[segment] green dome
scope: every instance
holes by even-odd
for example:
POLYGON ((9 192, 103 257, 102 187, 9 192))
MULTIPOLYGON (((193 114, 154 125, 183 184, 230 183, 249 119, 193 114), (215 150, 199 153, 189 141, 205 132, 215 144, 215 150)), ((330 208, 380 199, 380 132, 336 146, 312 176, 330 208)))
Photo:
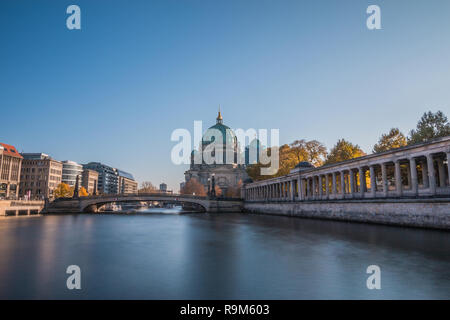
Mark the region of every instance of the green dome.
POLYGON ((219 115, 218 115, 216 124, 207 129, 205 133, 202 138, 202 145, 205 146, 213 142, 218 131, 221 133, 223 141, 222 143, 227 146, 234 147, 235 142, 236 138, 235 134, 232 129, 222 123, 223 120, 219 110, 219 115))

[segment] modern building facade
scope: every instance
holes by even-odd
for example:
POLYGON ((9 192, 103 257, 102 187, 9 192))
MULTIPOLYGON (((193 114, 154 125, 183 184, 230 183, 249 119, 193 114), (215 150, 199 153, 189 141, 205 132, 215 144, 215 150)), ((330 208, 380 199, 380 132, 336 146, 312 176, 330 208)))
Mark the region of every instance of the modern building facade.
POLYGON ((98 179, 99 175, 97 171, 89 169, 84 169, 82 173, 81 186, 84 187, 89 194, 93 194, 96 189, 98 185, 98 179))
POLYGON ((52 198, 54 190, 62 181, 63 164, 59 161, 52 159, 49 155, 42 153, 22 153, 23 159, 21 171, 21 179, 19 193, 20 197, 26 197, 30 199, 43 198, 52 198))
POLYGON ((17 198, 19 194, 20 174, 23 157, 22 157, 14 146, 8 144, 0 143, 0 199, 9 198, 17 198))
POLYGON ((98 193, 103 194, 117 194, 119 191, 119 177, 116 169, 114 168, 98 162, 89 162, 88 164, 84 164, 83 167, 85 169, 90 169, 98 172, 98 193))
POLYGON ((72 187, 74 187, 76 183, 77 176, 78 176, 79 182, 79 186, 81 183, 82 174, 83 170, 83 166, 73 161, 67 160, 62 162, 63 167, 62 170, 62 182, 67 184, 72 187))
POLYGON ((126 194, 137 193, 138 185, 139 184, 135 181, 133 176, 129 173, 117 169, 118 179, 118 189, 120 194, 126 194))

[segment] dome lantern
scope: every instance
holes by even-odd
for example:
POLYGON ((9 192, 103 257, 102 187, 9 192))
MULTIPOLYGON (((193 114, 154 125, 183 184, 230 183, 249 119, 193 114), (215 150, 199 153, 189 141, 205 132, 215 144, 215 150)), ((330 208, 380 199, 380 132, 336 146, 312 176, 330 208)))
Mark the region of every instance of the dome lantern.
POLYGON ((222 124, 223 122, 223 118, 220 111, 220 107, 219 105, 218 115, 216 119, 216 123, 218 124, 222 124))

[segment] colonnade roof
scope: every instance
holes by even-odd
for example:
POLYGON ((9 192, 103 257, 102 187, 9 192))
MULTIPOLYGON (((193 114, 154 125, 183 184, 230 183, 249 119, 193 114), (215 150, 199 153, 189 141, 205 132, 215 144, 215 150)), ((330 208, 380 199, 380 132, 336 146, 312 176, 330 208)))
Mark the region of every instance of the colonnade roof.
POLYGON ((353 163, 357 163, 363 161, 368 161, 372 160, 386 158, 389 154, 395 158, 399 157, 395 154, 397 154, 433 145, 439 145, 444 142, 446 147, 445 152, 450 152, 450 136, 443 137, 434 139, 425 142, 419 143, 389 150, 384 152, 376 153, 371 154, 347 160, 331 164, 325 165, 318 167, 301 169, 297 168, 292 169, 290 173, 286 175, 269 179, 252 182, 252 186, 253 185, 282 182, 286 181, 286 178, 294 178, 301 174, 308 174, 316 171, 320 171, 330 169, 341 166, 349 165, 353 163))

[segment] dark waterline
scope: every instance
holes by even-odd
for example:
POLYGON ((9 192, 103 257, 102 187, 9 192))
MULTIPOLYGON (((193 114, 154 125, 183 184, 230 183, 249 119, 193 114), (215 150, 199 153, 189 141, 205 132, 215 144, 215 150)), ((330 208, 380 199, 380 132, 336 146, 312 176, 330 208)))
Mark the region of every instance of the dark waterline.
POLYGON ((450 232, 271 216, 235 214, 191 214, 181 215, 160 209, 166 212, 128 215, 112 214, 74 215, 0 218, 0 298, 6 299, 261 299, 450 299, 450 232), (81 290, 68 290, 66 286, 66 267, 77 264, 81 269, 81 290), (381 290, 369 290, 366 286, 366 267, 377 264, 381 269, 381 290))

